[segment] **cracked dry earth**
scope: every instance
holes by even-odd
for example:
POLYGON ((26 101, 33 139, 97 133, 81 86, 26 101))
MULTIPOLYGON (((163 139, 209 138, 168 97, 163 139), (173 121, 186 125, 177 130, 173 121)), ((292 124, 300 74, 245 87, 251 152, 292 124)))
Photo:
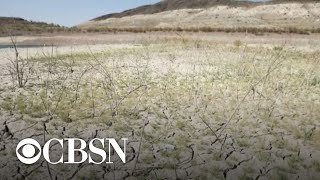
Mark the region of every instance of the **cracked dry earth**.
MULTIPOLYGON (((16 82, 9 73, 6 58, 15 55, 10 49, 1 50, 0 91, 0 128, 0 169, 1 179, 70 179, 318 179, 320 175, 320 54, 318 50, 308 51, 298 50, 275 46, 266 48, 215 44, 211 43, 174 40, 176 41, 157 44, 129 45, 98 45, 76 53, 61 52, 34 48, 29 50, 29 63, 27 67, 28 81, 24 88, 18 88, 16 82), (94 165, 90 164, 70 165, 65 164, 49 165, 42 158, 34 165, 24 165, 16 158, 15 149, 19 141, 30 136, 41 143, 51 138, 65 138, 69 137, 85 139, 113 137, 117 139, 125 137, 129 139, 127 145, 127 163, 123 164, 112 150, 113 164, 94 165)), ((56 160, 62 150, 57 144, 51 144, 51 160, 56 160)), ((20 50, 22 57, 26 50, 20 50)))

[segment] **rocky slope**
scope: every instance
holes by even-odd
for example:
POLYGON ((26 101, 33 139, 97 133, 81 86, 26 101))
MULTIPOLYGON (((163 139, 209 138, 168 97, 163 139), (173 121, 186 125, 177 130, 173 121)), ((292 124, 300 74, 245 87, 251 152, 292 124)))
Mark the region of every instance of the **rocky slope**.
POLYGON ((92 20, 95 21, 104 20, 110 18, 117 18, 136 15, 143 14, 151 14, 181 9, 188 9, 205 8, 209 8, 218 5, 239 5, 246 5, 253 4, 255 3, 242 2, 238 1, 226 0, 192 0, 194 1, 186 0, 164 0, 160 2, 152 5, 147 5, 139 7, 132 9, 130 9, 120 13, 115 13, 104 15, 94 19, 92 20))

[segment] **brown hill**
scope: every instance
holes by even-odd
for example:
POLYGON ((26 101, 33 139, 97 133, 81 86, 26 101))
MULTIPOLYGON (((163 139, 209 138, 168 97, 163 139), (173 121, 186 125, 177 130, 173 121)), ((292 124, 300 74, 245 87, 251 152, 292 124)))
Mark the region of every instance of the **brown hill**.
POLYGON ((276 32, 280 33, 284 32, 297 33, 311 33, 320 32, 320 5, 319 1, 283 0, 275 0, 271 2, 252 2, 225 0, 165 0, 153 5, 144 6, 119 13, 106 15, 84 23, 77 26, 83 30, 97 32, 129 31, 134 32, 159 31, 188 31, 197 32, 201 31, 206 32, 220 31, 227 32, 251 32, 255 33, 266 32, 276 32))
POLYGON ((39 22, 29 21, 22 18, 12 17, 0 17, 0 36, 21 35, 34 34, 47 33, 51 33, 60 32, 68 30, 68 28, 60 26, 60 25, 44 23, 45 22, 39 22))
POLYGON ((242 1, 226 0, 164 0, 160 2, 152 5, 146 5, 124 11, 120 13, 114 13, 101 16, 94 19, 92 20, 95 21, 104 20, 110 18, 119 18, 123 17, 136 15, 141 14, 153 14, 166 11, 182 9, 208 8, 217 5, 241 5, 252 4, 249 2, 242 1))

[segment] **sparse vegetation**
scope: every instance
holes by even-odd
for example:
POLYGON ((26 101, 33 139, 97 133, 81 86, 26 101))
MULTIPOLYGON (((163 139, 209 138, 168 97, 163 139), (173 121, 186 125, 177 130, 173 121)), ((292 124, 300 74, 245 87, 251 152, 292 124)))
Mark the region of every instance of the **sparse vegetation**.
POLYGON ((7 67, 12 79, 13 85, 13 86, 16 84, 21 88, 25 86, 29 79, 29 75, 30 75, 32 70, 32 66, 30 62, 23 58, 20 58, 18 49, 16 45, 15 39, 12 35, 11 37, 11 41, 14 48, 15 55, 12 59, 12 57, 8 57, 10 63, 7 67))
MULTIPOLYGON (((317 61, 311 60, 320 56, 320 54, 290 50, 279 46, 273 48, 249 47, 237 39, 232 46, 211 44, 206 42, 183 39, 165 43, 115 47, 109 46, 101 52, 92 52, 89 46, 86 53, 54 54, 27 59, 37 65, 29 79, 30 86, 24 86, 6 92, 0 97, 1 111, 19 115, 24 118, 11 123, 26 123, 30 132, 48 137, 67 137, 72 136, 88 138, 89 134, 102 133, 107 130, 109 136, 130 137, 128 165, 118 166, 109 172, 124 170, 129 167, 135 167, 128 170, 131 176, 153 178, 155 173, 145 172, 147 168, 158 167, 153 170, 156 174, 164 171, 161 177, 171 177, 171 170, 175 170, 175 176, 182 178, 190 177, 195 178, 217 177, 222 178, 232 177, 232 172, 238 172, 241 178, 255 177, 276 178, 291 178, 287 172, 298 175, 304 172, 301 168, 311 166, 318 173, 318 164, 307 160, 312 147, 314 151, 320 151, 317 141, 317 132, 316 125, 319 118, 318 106, 314 100, 318 98, 319 87, 316 78, 320 76, 317 61), (285 162, 282 166, 273 162, 279 159, 285 162), (299 154, 301 148, 309 153, 299 154), (193 172, 187 176, 184 171, 193 172)), ((62 179, 61 174, 56 173, 59 166, 50 166, 53 179, 62 179)), ((71 172, 79 170, 79 167, 72 167, 71 172)), ((113 176, 111 172, 104 175, 105 177, 113 176)), ((80 170, 76 177, 83 177, 80 170)), ((23 131, 17 130, 21 135, 25 136, 23 131)), ((103 177, 98 173, 95 177, 103 177)), ((2 74, 1 77, 10 78, 2 74)), ((5 86, 5 89, 13 88, 5 86)), ((15 129, 11 125, 9 129, 15 129)))
POLYGON ((317 29, 313 28, 310 29, 306 28, 296 28, 292 27, 284 28, 268 28, 246 27, 226 28, 204 27, 186 27, 188 28, 180 27, 152 28, 146 28, 148 27, 142 28, 114 28, 100 27, 96 27, 94 28, 84 28, 83 31, 86 32, 92 33, 93 32, 97 33, 97 32, 101 33, 114 32, 112 33, 123 32, 141 33, 152 32, 204 32, 216 32, 237 33, 248 33, 258 35, 262 35, 265 33, 272 33, 283 34, 281 33, 303 34, 307 35, 311 33, 320 33, 320 28, 317 29))

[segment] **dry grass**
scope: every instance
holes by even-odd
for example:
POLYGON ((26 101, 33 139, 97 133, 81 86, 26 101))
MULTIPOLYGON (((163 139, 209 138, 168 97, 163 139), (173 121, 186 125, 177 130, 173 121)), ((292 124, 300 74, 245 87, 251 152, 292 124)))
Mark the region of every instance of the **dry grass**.
POLYGON ((320 33, 320 28, 316 29, 300 28, 288 27, 290 28, 258 28, 254 27, 250 28, 246 27, 228 28, 223 28, 205 27, 201 27, 185 28, 181 27, 163 28, 105 28, 102 27, 98 28, 89 28, 82 31, 87 32, 96 32, 94 33, 112 32, 116 33, 117 32, 131 32, 136 33, 157 32, 216 32, 237 33, 248 33, 258 35, 262 35, 265 33, 277 33, 279 34, 284 33, 301 34, 320 33))

